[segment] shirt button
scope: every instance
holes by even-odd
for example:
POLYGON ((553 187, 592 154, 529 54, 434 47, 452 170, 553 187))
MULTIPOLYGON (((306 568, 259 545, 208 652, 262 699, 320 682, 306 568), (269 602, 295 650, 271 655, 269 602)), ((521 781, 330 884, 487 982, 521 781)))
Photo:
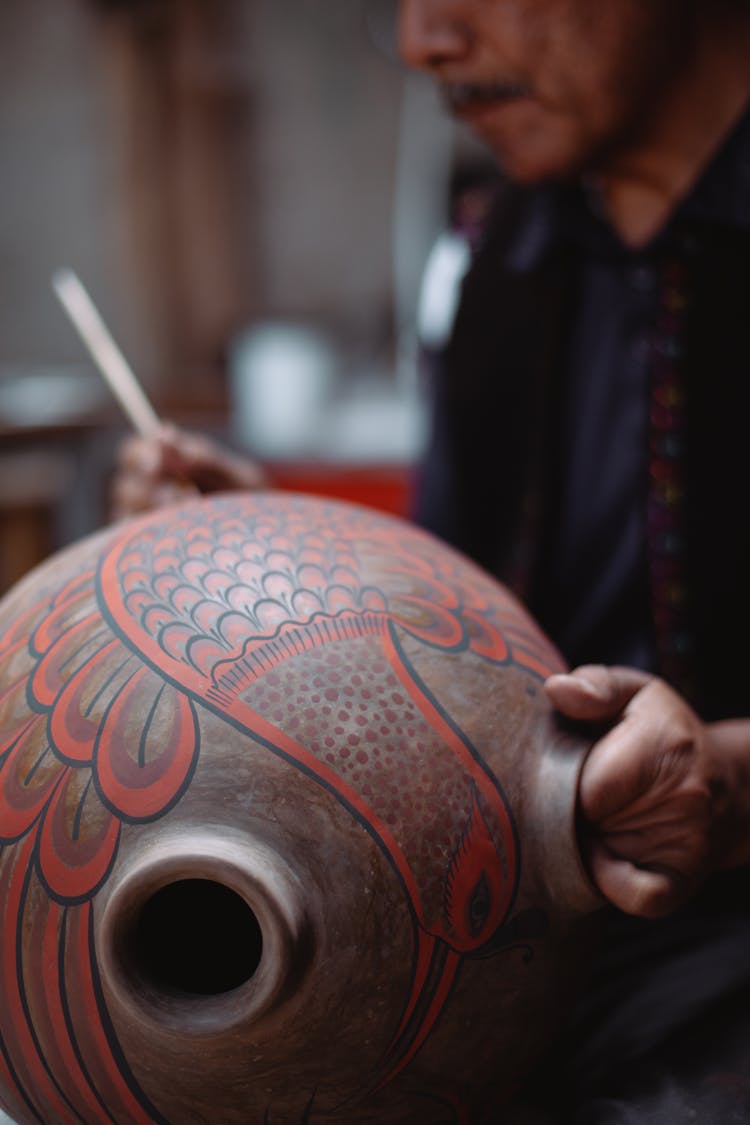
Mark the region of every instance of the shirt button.
POLYGON ((640 264, 629 268, 627 277, 629 284, 634 291, 642 293, 652 292, 655 287, 655 273, 652 267, 640 264))

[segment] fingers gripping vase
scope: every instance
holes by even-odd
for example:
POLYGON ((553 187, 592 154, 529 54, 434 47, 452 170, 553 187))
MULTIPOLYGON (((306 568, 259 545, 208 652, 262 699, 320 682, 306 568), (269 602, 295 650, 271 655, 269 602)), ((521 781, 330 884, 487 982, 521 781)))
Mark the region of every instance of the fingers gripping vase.
POLYGON ((458 554, 401 521, 343 504, 270 493, 200 500, 111 529, 62 552, 26 578, 0 605, 0 937, 0 1102, 17 1121, 285 1125, 364 1122, 441 1124, 479 1121, 514 1090, 564 1004, 579 933, 596 901, 580 867, 573 828, 576 779, 585 748, 559 732, 542 691, 543 678, 561 665, 554 650, 509 593, 458 554))

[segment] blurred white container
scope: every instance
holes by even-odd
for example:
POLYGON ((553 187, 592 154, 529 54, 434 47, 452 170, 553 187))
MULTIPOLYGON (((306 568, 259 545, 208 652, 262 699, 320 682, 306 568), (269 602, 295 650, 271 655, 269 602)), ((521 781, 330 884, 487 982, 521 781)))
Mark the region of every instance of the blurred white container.
POLYGON ((98 373, 86 369, 60 366, 50 367, 0 368, 0 422, 10 425, 35 427, 70 423, 87 418, 110 403, 110 393, 98 373))
POLYGON ((297 458, 316 454, 319 450, 321 426, 337 381, 338 360, 335 350, 323 334, 311 328, 293 323, 278 322, 257 325, 242 333, 234 343, 230 359, 230 384, 233 436, 244 447, 258 456, 271 459, 297 458))
POLYGON ((331 407, 322 433, 323 443, 328 459, 353 465, 374 464, 410 464, 419 458, 424 447, 427 432, 425 407, 418 395, 394 386, 394 379, 376 378, 351 380, 350 385, 331 407))

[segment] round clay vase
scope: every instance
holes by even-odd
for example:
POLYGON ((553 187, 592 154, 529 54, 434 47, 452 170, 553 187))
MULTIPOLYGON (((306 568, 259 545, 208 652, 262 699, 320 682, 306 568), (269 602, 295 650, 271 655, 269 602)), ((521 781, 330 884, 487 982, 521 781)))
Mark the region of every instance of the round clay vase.
POLYGON ((543 679, 563 666, 557 653, 512 595, 461 555, 403 521, 344 504, 277 493, 202 498, 110 529, 58 554, 23 580, 0 604, 0 888, 2 963, 0 978, 0 1104, 19 1122, 285 1125, 355 1123, 448 1125, 497 1120, 568 1004, 584 939, 598 903, 580 863, 574 827, 576 785, 586 745, 560 728, 542 690, 543 679))

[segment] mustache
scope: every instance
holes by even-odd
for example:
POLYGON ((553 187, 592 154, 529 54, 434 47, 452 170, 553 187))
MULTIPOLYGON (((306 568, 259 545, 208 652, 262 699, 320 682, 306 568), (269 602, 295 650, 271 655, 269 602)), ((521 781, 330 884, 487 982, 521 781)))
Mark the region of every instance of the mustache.
POLYGON ((475 83, 451 82, 444 82, 441 86, 441 96, 448 109, 454 112, 458 112, 471 105, 490 103, 496 101, 513 100, 519 98, 530 96, 532 90, 527 84, 505 80, 499 81, 475 83))

